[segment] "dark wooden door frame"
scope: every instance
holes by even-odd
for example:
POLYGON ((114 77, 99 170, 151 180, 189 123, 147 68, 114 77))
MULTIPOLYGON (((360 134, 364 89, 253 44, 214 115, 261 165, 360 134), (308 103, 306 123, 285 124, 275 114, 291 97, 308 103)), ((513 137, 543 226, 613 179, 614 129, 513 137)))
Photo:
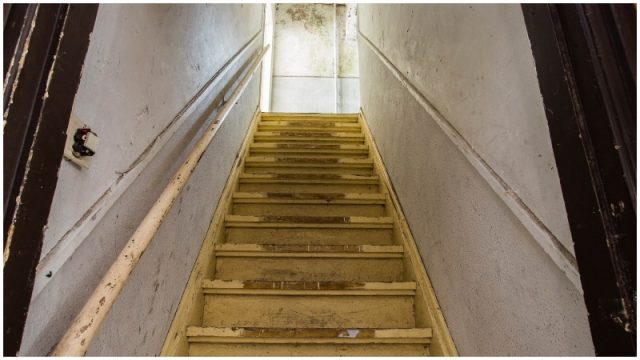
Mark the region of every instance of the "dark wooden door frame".
POLYGON ((42 8, 37 28, 30 29, 38 6, 33 4, 16 4, 10 7, 3 35, 4 44, 3 49, 4 57, 3 70, 5 87, 3 97, 3 109, 8 109, 11 100, 10 113, 6 115, 7 123, 4 129, 3 188, 3 195, 4 233, 6 233, 15 209, 15 202, 24 171, 25 159, 31 143, 35 125, 34 119, 30 114, 40 106, 42 94, 41 83, 42 73, 45 69, 51 48, 54 47, 55 29, 59 24, 58 13, 61 9, 57 7, 42 8), (29 58, 25 58, 23 68, 18 65, 25 51, 29 51, 29 58), (28 37, 33 39, 33 44, 24 45, 28 37), (20 87, 12 88, 17 83, 20 87))
POLYGON ((636 354, 636 135, 636 11, 634 5, 594 4, 523 4, 522 9, 534 57, 553 148, 576 254, 594 346, 597 355, 622 355, 631 356, 636 354))
POLYGON ((20 346, 33 288, 35 272, 40 256, 44 232, 49 214, 65 144, 67 127, 98 8, 98 4, 14 4, 9 9, 4 27, 5 59, 4 74, 5 78, 4 125, 4 253, 4 356, 16 355, 20 346), (23 57, 22 64, 17 61, 23 57))

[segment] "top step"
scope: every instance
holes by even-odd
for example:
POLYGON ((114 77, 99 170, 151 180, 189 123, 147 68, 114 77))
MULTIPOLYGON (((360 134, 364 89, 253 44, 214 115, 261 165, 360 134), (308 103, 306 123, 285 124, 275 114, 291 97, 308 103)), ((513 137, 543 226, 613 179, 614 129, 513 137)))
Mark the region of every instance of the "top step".
POLYGON ((288 121, 293 120, 316 121, 348 122, 358 122, 358 114, 337 114, 315 113, 262 113, 261 118, 262 120, 273 121, 288 121))
POLYGON ((258 125, 259 131, 275 131, 285 129, 292 131, 323 132, 361 132, 360 124, 353 122, 318 121, 293 120, 287 121, 282 120, 278 121, 271 121, 263 120, 258 125))

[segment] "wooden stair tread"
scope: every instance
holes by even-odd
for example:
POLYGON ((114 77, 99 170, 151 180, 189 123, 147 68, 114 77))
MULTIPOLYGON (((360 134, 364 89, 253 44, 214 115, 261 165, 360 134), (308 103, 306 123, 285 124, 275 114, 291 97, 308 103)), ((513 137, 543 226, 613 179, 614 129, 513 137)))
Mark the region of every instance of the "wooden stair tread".
POLYGON ((239 203, 295 203, 316 204, 314 203, 327 204, 331 203, 340 204, 385 204, 386 200, 384 194, 374 193, 304 193, 282 192, 237 192, 233 194, 234 202, 239 203))
POLYGON ((230 339, 242 339, 259 340, 263 342, 275 341, 283 339, 298 343, 310 342, 314 343, 321 342, 344 342, 362 340, 368 340, 368 342, 391 342, 395 340, 406 340, 411 342, 429 344, 433 334, 431 328, 389 329, 343 328, 269 328, 247 327, 231 327, 227 328, 215 327, 205 327, 189 326, 186 331, 190 342, 202 341, 207 342, 223 342, 230 339))
POLYGON ((257 131, 254 135, 254 137, 283 136, 293 137, 318 138, 359 138, 363 139, 364 135, 361 133, 343 132, 339 131, 321 132, 312 132, 300 130, 291 130, 283 129, 281 130, 257 131))
POLYGON ((313 133, 342 133, 361 134, 361 127, 350 127, 340 126, 337 124, 319 123, 314 125, 307 124, 303 125, 291 126, 274 125, 260 124, 258 127, 258 132, 278 132, 285 131, 290 132, 313 133))
POLYGON ((337 135, 334 133, 319 134, 314 136, 307 134, 298 132, 292 133, 281 132, 273 133, 256 133, 254 139, 257 143, 264 142, 274 143, 272 142, 291 143, 297 142, 304 143, 329 144, 333 145, 350 144, 364 144, 364 138, 360 136, 352 136, 355 134, 337 135))
POLYGON ((327 121, 328 118, 330 121, 339 122, 347 122, 358 123, 358 114, 336 114, 314 113, 272 113, 266 112, 261 114, 261 121, 276 121, 280 120, 285 121, 297 120, 312 121, 327 121))
POLYGON ((366 165, 370 167, 373 165, 372 159, 364 158, 334 157, 322 157, 315 158, 311 157, 279 156, 248 156, 245 160, 245 164, 258 163, 263 163, 272 166, 281 164, 294 165, 309 165, 320 166, 325 165, 329 166, 334 165, 366 165))
POLYGON ((394 245, 385 246, 365 245, 339 245, 243 244, 225 243, 216 245, 214 250, 216 258, 215 279, 224 280, 302 281, 347 281, 370 282, 388 282, 401 281, 403 277, 403 247, 394 245))
POLYGON ((276 156, 287 159, 292 158, 313 159, 342 158, 365 159, 368 157, 368 150, 355 150, 351 151, 341 150, 307 150, 285 149, 252 149, 250 153, 254 156, 262 156, 266 155, 271 156, 276 156))
POLYGON ((269 124, 263 123, 258 125, 258 131, 281 131, 283 130, 288 131, 311 132, 342 132, 361 133, 361 128, 358 126, 349 127, 345 126, 340 126, 339 123, 317 123, 315 124, 303 123, 287 125, 277 124, 269 124))
POLYGON ((205 279, 202 283, 202 288, 205 294, 248 295, 281 296, 395 296, 415 296, 416 282, 366 282, 344 281, 273 281, 251 280, 233 280, 205 279))
POLYGON ((244 244, 222 243, 214 246, 217 256, 243 256, 255 256, 258 254, 264 254, 272 256, 276 254, 283 256, 313 254, 321 257, 323 253, 326 256, 362 256, 360 255, 369 256, 382 255, 386 256, 401 257, 403 250, 402 245, 307 245, 285 244, 244 244))
POLYGON ((297 223, 330 224, 336 223, 345 224, 393 224, 393 217, 372 217, 350 216, 274 216, 270 215, 258 216, 232 215, 227 215, 224 220, 231 222, 256 222, 279 223, 297 223))
POLYGON ((393 228, 393 218, 389 217, 373 217, 351 216, 281 216, 269 215, 259 216, 237 215, 226 215, 224 224, 228 227, 282 227, 305 228, 336 228, 353 227, 376 228, 393 228))
POLYGON ((212 289, 231 289, 270 290, 274 289, 283 290, 416 290, 416 282, 364 282, 342 281, 259 281, 249 280, 245 281, 229 280, 217 280, 205 279, 203 282, 203 288, 212 289))
POLYGON ((305 183, 310 182, 338 183, 343 182, 351 182, 370 183, 377 184, 379 180, 378 175, 363 175, 341 174, 329 174, 307 173, 285 174, 263 174, 243 173, 239 175, 239 182, 258 181, 288 181, 292 182, 296 181, 305 183))
POLYGON ((278 142, 272 143, 264 142, 262 143, 254 143, 250 145, 250 149, 275 149, 316 150, 368 150, 368 145, 348 144, 326 144, 304 143, 286 143, 278 142))

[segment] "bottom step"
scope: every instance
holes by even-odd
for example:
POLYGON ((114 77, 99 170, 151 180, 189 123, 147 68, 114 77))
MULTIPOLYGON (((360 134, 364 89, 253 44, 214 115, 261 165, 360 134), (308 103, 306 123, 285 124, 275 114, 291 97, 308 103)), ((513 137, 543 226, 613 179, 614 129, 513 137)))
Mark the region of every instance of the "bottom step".
POLYGON ((355 356, 419 356, 428 355, 428 346, 431 341, 432 330, 428 328, 398 329, 356 329, 304 328, 227 328, 205 327, 188 327, 187 334, 190 345, 189 355, 194 356, 340 356, 344 355, 355 356))

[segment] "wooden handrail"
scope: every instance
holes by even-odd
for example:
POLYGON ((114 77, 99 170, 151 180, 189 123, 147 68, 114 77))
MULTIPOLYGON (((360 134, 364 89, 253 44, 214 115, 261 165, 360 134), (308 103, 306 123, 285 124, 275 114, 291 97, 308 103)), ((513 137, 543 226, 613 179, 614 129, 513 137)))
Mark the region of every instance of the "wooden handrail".
POLYGON ((234 92, 218 113, 212 123, 156 201, 107 272, 105 274, 53 352, 53 356, 83 356, 86 352, 97 331, 135 268, 141 256, 147 248, 177 198, 180 194, 218 130, 247 86, 268 50, 270 46, 265 46, 254 58, 252 65, 234 92))

